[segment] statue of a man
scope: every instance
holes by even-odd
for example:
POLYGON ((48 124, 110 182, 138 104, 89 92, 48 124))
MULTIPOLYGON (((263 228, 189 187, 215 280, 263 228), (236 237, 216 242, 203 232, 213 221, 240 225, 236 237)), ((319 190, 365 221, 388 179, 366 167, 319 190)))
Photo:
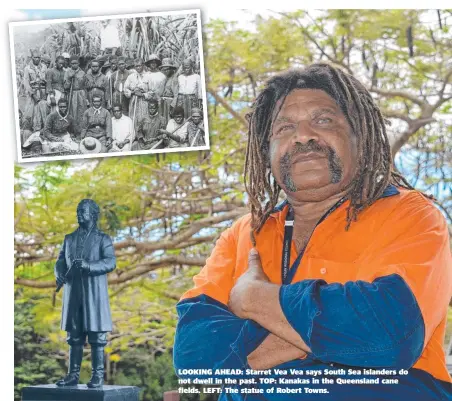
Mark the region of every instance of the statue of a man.
POLYGON ((112 322, 108 295, 107 274, 116 268, 116 260, 111 238, 97 228, 97 221, 100 213, 98 205, 91 199, 84 199, 78 204, 77 213, 79 228, 72 233, 65 236, 64 242, 55 266, 56 285, 64 288, 61 329, 67 331, 67 342, 69 346, 69 370, 67 376, 57 382, 56 386, 74 386, 78 384, 84 345, 87 337, 91 347, 92 365, 92 376, 87 386, 91 388, 102 387, 104 379, 104 348, 106 344, 107 332, 112 331, 112 322))

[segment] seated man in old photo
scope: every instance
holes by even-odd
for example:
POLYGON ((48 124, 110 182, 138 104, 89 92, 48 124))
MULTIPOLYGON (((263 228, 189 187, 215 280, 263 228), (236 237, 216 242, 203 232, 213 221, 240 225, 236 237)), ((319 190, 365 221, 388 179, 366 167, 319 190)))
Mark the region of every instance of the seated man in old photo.
POLYGON ((194 287, 186 292, 177 306, 179 318, 175 336, 174 361, 176 373, 185 378, 200 377, 200 368, 226 377, 241 371, 256 380, 233 386, 238 392, 221 394, 220 400, 240 400, 417 401, 450 400, 452 395, 451 379, 445 361, 444 343, 448 309, 452 294, 452 262, 447 222, 430 197, 413 188, 394 166, 383 116, 371 94, 356 78, 329 64, 321 63, 273 75, 257 97, 250 113, 244 180, 251 211, 222 233, 204 267, 194 278, 194 287), (285 200, 279 203, 282 192, 285 200))
POLYGON ((176 106, 173 111, 173 118, 168 121, 166 128, 159 131, 159 138, 163 140, 164 144, 164 147, 170 148, 183 147, 187 147, 187 130, 188 122, 184 120, 184 110, 181 106, 176 106))
POLYGON ((119 152, 130 151, 135 137, 134 130, 133 122, 131 118, 123 114, 121 104, 113 104, 112 131, 112 142, 110 147, 109 152, 119 152))
POLYGON ((83 118, 81 135, 82 139, 88 137, 92 137, 98 140, 102 144, 101 153, 107 152, 112 142, 112 120, 111 115, 108 110, 102 107, 102 98, 99 94, 92 97, 92 106, 84 112, 83 118))
POLYGON ((47 154, 57 152, 75 152, 79 150, 79 145, 74 139, 73 119, 68 113, 68 101, 64 99, 60 99, 58 102, 58 108, 53 112, 48 115, 45 121, 45 125, 43 129, 34 133, 28 137, 23 146, 26 149, 33 145, 36 147, 40 143, 40 149, 39 153, 47 154))
POLYGON ((138 123, 136 134, 136 139, 131 150, 145 150, 161 148, 163 147, 163 141, 160 137, 160 132, 165 126, 165 119, 159 114, 158 99, 149 99, 149 114, 143 117, 138 123))
POLYGON ((43 149, 44 153, 51 152, 57 148, 61 148, 61 147, 76 151, 79 147, 78 143, 74 140, 73 121, 72 117, 68 113, 68 101, 64 99, 60 99, 57 104, 58 108, 47 117, 44 129, 41 135, 43 142, 43 149))

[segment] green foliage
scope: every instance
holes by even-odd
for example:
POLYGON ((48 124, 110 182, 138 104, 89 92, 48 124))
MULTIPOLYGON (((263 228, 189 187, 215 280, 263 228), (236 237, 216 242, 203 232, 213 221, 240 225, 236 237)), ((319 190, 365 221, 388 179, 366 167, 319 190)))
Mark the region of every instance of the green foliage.
POLYGON ((14 331, 14 372, 15 400, 19 401, 21 398, 20 393, 22 388, 28 385, 32 385, 38 383, 53 382, 59 379, 64 373, 64 361, 55 358, 55 345, 49 337, 38 334, 35 328, 35 323, 33 311, 33 304, 40 301, 36 297, 27 299, 22 297, 23 295, 21 291, 16 291, 14 331))

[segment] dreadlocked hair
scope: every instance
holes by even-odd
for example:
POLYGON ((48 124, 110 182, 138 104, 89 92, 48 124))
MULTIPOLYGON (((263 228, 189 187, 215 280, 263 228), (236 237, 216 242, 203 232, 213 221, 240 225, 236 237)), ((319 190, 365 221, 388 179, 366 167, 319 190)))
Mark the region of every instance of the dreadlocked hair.
POLYGON ((401 174, 394 169, 386 128, 389 121, 385 120, 369 92, 356 78, 326 63, 317 63, 303 69, 293 69, 276 75, 268 80, 264 88, 255 100, 250 113, 246 116, 248 123, 248 139, 246 151, 244 179, 246 192, 248 193, 251 212, 251 240, 255 246, 255 234, 259 232, 277 204, 281 188, 273 177, 270 170, 269 141, 273 121, 281 109, 287 95, 295 89, 321 89, 334 99, 341 109, 357 139, 357 165, 355 177, 346 188, 347 192, 346 199, 350 201, 347 211, 346 225, 345 229, 348 230, 352 222, 357 220, 358 214, 378 199, 389 184, 408 189, 414 189, 401 174))

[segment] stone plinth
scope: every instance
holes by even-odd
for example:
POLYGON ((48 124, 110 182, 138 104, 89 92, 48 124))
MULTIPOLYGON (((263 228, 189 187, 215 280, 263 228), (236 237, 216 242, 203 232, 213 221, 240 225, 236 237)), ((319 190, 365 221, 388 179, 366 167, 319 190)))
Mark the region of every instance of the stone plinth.
POLYGON ((22 401, 139 401, 139 394, 140 390, 138 387, 126 386, 104 385, 103 387, 96 389, 89 389, 86 385, 82 385, 67 387, 58 387, 55 385, 40 385, 36 386, 30 386, 22 389, 22 401))

